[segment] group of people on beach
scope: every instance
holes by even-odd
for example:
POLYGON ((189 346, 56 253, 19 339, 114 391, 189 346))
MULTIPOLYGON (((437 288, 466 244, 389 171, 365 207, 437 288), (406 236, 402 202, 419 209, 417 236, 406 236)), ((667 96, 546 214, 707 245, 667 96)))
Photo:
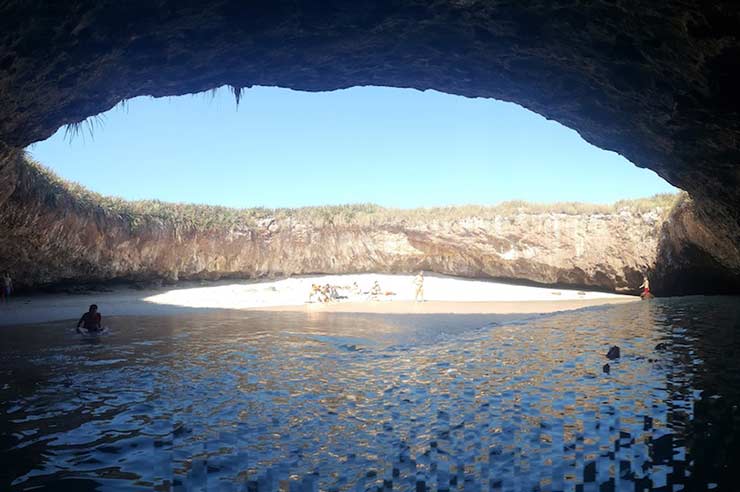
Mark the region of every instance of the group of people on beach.
MULTIPOLYGON (((363 291, 355 281, 351 286, 342 286, 327 284, 323 286, 316 284, 312 284, 308 299, 308 303, 316 301, 323 303, 328 303, 344 299, 348 299, 352 296, 357 298, 364 295, 369 300, 376 301, 380 300, 382 296, 392 296, 397 295, 393 292, 389 291, 384 291, 381 287, 379 281, 375 280, 369 291, 363 291), (344 291, 348 295, 340 295, 338 291, 344 291)), ((413 298, 417 302, 424 302, 424 272, 420 270, 413 280, 415 293, 413 298)), ((643 290, 640 294, 641 299, 651 299, 654 297, 650 289, 650 283, 646 274, 643 278, 643 283, 638 287, 643 290)))
POLYGON ((379 288, 377 280, 370 292, 363 292, 356 281, 350 286, 344 286, 329 284, 322 285, 316 284, 312 284, 309 294, 308 302, 313 302, 317 301, 323 303, 328 303, 345 299, 347 299, 351 296, 359 296, 363 294, 370 294, 374 291, 379 288))
MULTIPOLYGON (((312 284, 309 292, 308 303, 315 302, 328 303, 354 297, 359 298, 365 295, 368 300, 379 301, 383 297, 391 297, 396 295, 396 292, 384 290, 381 286, 378 280, 375 280, 369 290, 363 291, 355 280, 351 286, 343 286, 328 284, 323 285, 316 284, 312 284)), ((414 298, 416 302, 424 302, 424 275, 422 270, 414 279, 415 294, 414 298)))
POLYGON ((312 284, 309 296, 309 302, 316 300, 319 302, 326 303, 343 298, 347 296, 341 296, 338 291, 341 287, 327 283, 322 286, 318 284, 312 284))

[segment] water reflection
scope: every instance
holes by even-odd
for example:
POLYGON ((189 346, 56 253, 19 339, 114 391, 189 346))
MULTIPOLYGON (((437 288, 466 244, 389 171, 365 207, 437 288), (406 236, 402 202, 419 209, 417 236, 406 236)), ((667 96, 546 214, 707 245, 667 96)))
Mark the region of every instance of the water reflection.
POLYGON ((738 357, 740 306, 737 298, 688 298, 622 305, 523 319, 513 317, 324 315, 311 318, 296 313, 207 315, 187 318, 115 319, 113 334, 98 341, 80 341, 63 325, 3 329, 4 346, 0 349, 0 460, 0 482, 15 488, 46 487, 52 490, 144 489, 179 490, 600 490, 733 490, 740 424, 740 364, 738 357), (611 363, 603 356, 612 344, 621 346, 622 358, 611 363), (601 372, 607 361, 611 372, 601 372))

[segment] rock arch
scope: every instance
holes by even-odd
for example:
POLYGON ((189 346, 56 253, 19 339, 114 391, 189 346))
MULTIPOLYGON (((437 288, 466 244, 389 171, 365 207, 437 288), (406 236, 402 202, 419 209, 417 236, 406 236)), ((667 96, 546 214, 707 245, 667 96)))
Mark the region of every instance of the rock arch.
MULTIPOLYGON (((173 0, 37 2, 5 1, 0 22, 0 153, 7 155, 51 134, 63 125, 77 123, 136 95, 164 96, 196 92, 231 84, 238 102, 243 88, 255 85, 275 85, 313 92, 369 84, 435 90, 472 97, 486 97, 512 101, 577 130, 588 142, 623 155, 639 166, 651 168, 671 183, 689 192, 696 204, 691 216, 710 232, 701 237, 681 235, 734 275, 740 273, 740 61, 740 3, 728 1, 706 3, 625 1, 565 2, 515 2, 474 0, 325 2, 285 0, 186 2, 173 0)), ((0 166, 0 206, 16 185, 7 157, 0 166)))

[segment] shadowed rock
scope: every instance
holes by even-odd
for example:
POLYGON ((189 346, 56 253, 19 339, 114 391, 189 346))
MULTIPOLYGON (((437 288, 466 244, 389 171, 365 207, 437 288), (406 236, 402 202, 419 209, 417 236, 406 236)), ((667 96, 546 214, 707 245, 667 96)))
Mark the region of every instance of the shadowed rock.
POLYGON ((607 359, 613 360, 617 359, 621 357, 621 352, 619 347, 617 346, 612 346, 608 351, 606 355, 607 359))

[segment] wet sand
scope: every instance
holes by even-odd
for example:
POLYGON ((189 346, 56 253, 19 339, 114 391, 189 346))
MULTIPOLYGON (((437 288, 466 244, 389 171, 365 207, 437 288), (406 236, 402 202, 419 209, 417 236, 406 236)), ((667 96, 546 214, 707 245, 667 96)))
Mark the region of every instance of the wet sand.
POLYGON ((577 300, 539 301, 486 301, 469 302, 449 301, 427 301, 423 302, 405 301, 377 301, 355 302, 313 303, 301 305, 277 306, 272 306, 268 308, 249 308, 258 311, 300 312, 355 313, 400 314, 505 314, 528 313, 547 313, 579 309, 587 307, 611 304, 618 304, 639 301, 639 297, 631 296, 624 297, 577 300))

